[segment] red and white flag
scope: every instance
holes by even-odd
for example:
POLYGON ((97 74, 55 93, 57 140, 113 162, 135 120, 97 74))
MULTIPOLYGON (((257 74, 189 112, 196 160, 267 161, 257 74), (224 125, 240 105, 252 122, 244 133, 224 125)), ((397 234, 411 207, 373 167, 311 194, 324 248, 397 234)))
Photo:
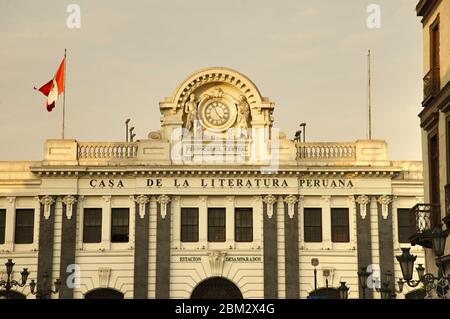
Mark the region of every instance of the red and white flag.
POLYGON ((64 91, 65 63, 65 57, 64 57, 53 79, 48 82, 38 89, 35 87, 34 89, 38 90, 46 96, 47 96, 46 107, 48 112, 51 112, 54 107, 55 107, 55 103, 59 95, 64 91))

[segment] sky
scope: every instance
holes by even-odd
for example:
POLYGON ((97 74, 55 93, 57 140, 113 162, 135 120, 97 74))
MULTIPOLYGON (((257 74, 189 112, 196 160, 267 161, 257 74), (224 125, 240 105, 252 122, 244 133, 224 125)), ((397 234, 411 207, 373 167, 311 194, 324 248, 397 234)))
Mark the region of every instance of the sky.
POLYGON ((90 0, 50 1, 0 0, 0 160, 42 160, 44 140, 61 137, 62 99, 58 100, 56 108, 50 113, 45 110, 45 97, 32 87, 43 85, 53 77, 64 54, 64 47, 68 50, 66 77, 66 137, 80 141, 124 141, 124 120, 131 117, 137 139, 145 139, 150 131, 159 130, 160 116, 158 102, 171 95, 179 83, 196 70, 214 66, 230 67, 248 76, 257 86, 262 94, 275 103, 275 125, 292 139, 301 122, 307 122, 306 139, 310 142, 350 142, 367 137, 367 49, 372 50, 372 137, 387 140, 389 158, 395 160, 421 160, 419 117, 422 97, 422 32, 420 20, 415 13, 416 0, 279 0, 184 0, 144 1, 90 0), (81 12, 80 28, 67 28, 67 7, 71 4, 79 5, 81 12), (380 6, 381 28, 369 29, 366 22, 370 14, 366 9, 372 3, 380 6))

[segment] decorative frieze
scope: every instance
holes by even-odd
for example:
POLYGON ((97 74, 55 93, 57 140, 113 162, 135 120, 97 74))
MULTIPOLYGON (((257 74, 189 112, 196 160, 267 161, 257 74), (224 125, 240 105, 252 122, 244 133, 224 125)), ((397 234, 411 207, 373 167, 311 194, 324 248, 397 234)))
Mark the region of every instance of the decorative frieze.
POLYGON ((63 204, 67 205, 66 206, 66 216, 68 220, 70 220, 72 216, 73 212, 73 206, 77 201, 75 197, 71 195, 68 195, 63 198, 63 204))
POLYGON ((158 197, 157 201, 161 206, 161 217, 164 219, 166 217, 167 213, 167 205, 170 201, 170 197, 164 194, 158 197))
POLYGON ((383 219, 387 219, 388 217, 388 206, 392 201, 392 200, 391 196, 385 195, 381 195, 383 196, 378 197, 377 203, 381 204, 382 211, 382 215, 383 219))
POLYGON ((365 218, 367 214, 367 205, 370 201, 369 197, 365 195, 361 195, 357 197, 356 202, 356 203, 360 205, 360 214, 362 219, 366 219, 365 218))
POLYGON ((134 200, 139 206, 139 215, 142 220, 145 216, 145 208, 147 203, 149 203, 149 197, 145 195, 138 195, 134 200))
POLYGON ((291 195, 286 196, 284 200, 288 205, 288 214, 289 218, 293 218, 295 214, 295 205, 298 201, 297 196, 291 194, 291 195))
POLYGON ((271 194, 268 195, 267 195, 263 198, 263 202, 267 205, 267 215, 270 220, 273 216, 273 205, 275 204, 276 200, 275 196, 271 194))
POLYGON ((47 221, 49 219, 50 215, 51 205, 56 202, 55 201, 53 197, 48 195, 46 195, 40 199, 40 203, 44 205, 44 217, 47 221))

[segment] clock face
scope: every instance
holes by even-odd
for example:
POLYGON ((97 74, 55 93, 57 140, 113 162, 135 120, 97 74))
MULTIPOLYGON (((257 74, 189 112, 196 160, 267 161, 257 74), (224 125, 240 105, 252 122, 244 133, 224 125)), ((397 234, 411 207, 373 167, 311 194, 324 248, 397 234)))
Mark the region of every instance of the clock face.
POLYGON ((205 113, 205 119, 210 125, 217 126, 221 126, 225 124, 230 118, 230 110, 228 106, 223 103, 219 101, 213 101, 206 106, 204 111, 205 113))
POLYGON ((222 132, 231 127, 236 120, 237 112, 235 104, 230 100, 226 98, 210 98, 200 102, 198 110, 199 118, 202 125, 205 129, 217 132, 222 132))

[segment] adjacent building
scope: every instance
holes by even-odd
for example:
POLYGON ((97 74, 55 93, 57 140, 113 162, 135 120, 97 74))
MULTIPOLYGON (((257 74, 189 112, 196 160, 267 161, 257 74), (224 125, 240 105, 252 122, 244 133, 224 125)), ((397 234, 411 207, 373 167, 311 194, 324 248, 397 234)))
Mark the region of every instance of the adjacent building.
MULTIPOLYGON (((450 229, 450 212, 449 208, 450 198, 450 80, 450 1, 444 0, 421 0, 416 7, 417 15, 422 17, 423 31, 424 58, 423 62, 424 72, 424 98, 422 103, 423 109, 419 114, 422 133, 422 148, 424 168, 425 204, 416 206, 412 209, 412 219, 415 223, 411 238, 411 242, 422 246, 426 248, 427 269, 437 275, 436 258, 431 248, 432 246, 431 233, 434 227, 442 223, 446 225, 447 229, 450 229)), ((447 274, 450 270, 450 244, 447 238, 446 252, 442 258, 447 274)))

